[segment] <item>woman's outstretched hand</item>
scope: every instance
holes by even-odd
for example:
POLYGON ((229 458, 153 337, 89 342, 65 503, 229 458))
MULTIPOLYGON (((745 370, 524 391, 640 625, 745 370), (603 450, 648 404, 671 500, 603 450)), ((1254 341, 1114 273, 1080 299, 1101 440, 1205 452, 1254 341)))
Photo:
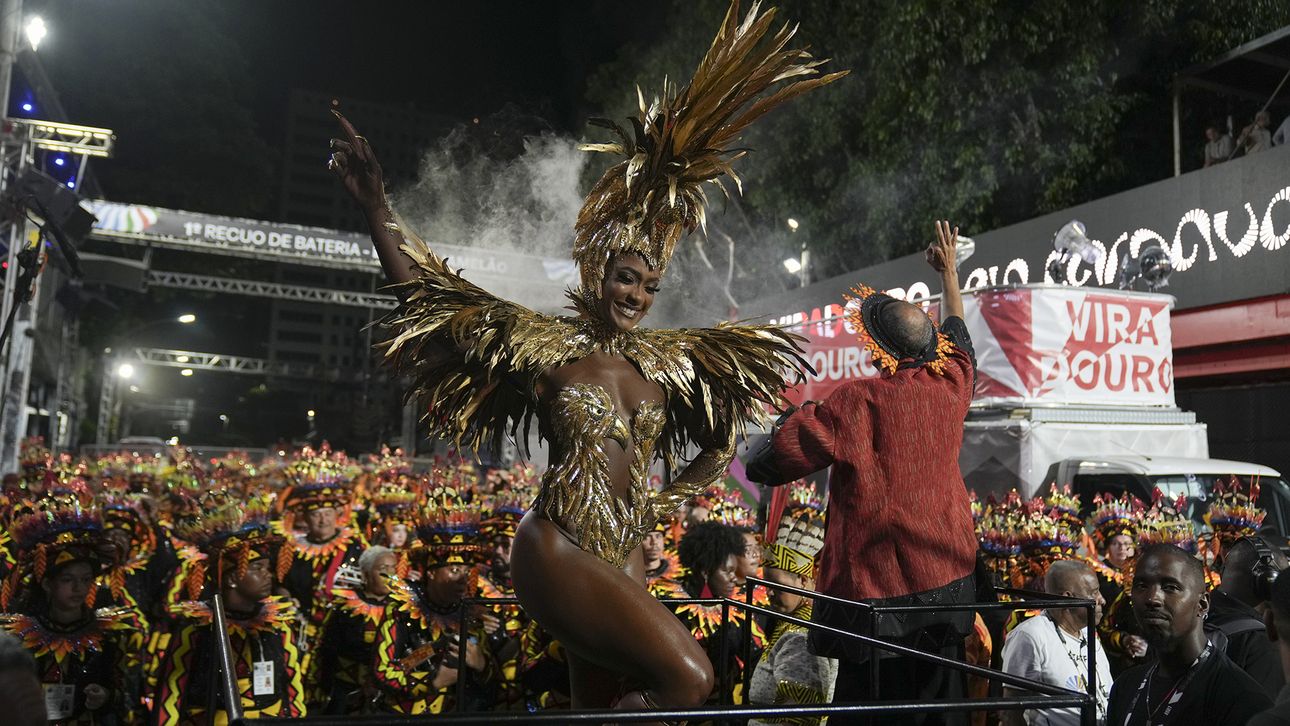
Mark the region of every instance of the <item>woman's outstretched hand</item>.
POLYGON ((384 186, 382 170, 366 138, 358 134, 352 124, 334 107, 331 112, 337 119, 345 139, 334 138, 330 140, 331 156, 327 165, 338 177, 348 192, 367 213, 385 206, 384 186))

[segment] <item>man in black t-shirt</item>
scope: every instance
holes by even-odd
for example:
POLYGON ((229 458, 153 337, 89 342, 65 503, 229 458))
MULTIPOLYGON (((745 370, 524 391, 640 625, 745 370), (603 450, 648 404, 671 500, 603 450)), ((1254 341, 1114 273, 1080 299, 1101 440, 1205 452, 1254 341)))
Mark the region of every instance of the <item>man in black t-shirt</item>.
POLYGON ((1244 726, 1252 716, 1272 705, 1261 686, 1211 644, 1204 631, 1204 619, 1210 607, 1201 562, 1174 545, 1155 545, 1145 550, 1138 560, 1130 590, 1135 614, 1147 640, 1158 659, 1156 663, 1130 668, 1119 676, 1112 687, 1107 723, 1116 726, 1146 726, 1151 723, 1172 726, 1244 726))

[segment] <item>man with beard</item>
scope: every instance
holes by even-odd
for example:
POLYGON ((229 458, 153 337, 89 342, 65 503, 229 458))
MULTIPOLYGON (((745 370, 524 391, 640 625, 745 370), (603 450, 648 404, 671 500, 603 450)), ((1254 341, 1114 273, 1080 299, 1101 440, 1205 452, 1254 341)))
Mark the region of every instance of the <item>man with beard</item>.
POLYGON ((1111 692, 1108 723, 1118 726, 1145 726, 1166 723, 1170 726, 1243 726, 1252 717, 1272 704, 1260 685, 1238 667, 1208 639, 1203 625, 1210 606, 1201 562, 1174 545, 1152 545, 1142 553, 1136 566, 1130 590, 1134 613, 1158 661, 1128 669, 1117 678, 1111 692))

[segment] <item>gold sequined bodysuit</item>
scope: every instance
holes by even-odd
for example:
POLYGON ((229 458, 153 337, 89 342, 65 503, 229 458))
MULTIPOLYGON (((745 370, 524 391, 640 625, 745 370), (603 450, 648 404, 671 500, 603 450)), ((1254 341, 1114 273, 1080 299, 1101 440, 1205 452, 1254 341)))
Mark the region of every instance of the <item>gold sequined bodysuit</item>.
POLYGON ((561 456, 542 477, 542 489, 533 509, 569 532, 583 549, 619 567, 657 521, 650 503, 654 493, 648 485, 649 469, 665 419, 663 406, 657 402, 642 402, 629 421, 623 421, 607 389, 595 384, 573 383, 560 390, 551 405, 548 416, 551 435, 561 456), (608 458, 604 446, 617 444, 631 455, 629 491, 626 500, 616 497, 611 488, 608 458))

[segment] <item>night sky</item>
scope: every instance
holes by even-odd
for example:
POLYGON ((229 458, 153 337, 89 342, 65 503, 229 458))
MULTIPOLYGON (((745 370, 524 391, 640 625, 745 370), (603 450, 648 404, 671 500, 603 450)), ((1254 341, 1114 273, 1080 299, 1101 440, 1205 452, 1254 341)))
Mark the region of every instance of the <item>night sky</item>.
MULTIPOLYGON (((233 83, 236 108, 226 108, 229 116, 245 111, 254 116, 257 134, 271 147, 281 144, 288 92, 296 88, 383 103, 404 103, 463 122, 493 113, 508 103, 544 119, 557 130, 578 131, 589 110, 582 104, 587 75, 631 42, 646 42, 664 26, 666 3, 623 3, 606 0, 433 2, 429 1, 237 0, 177 5, 171 0, 122 0, 110 4, 92 0, 27 1, 25 11, 44 14, 51 32, 39 53, 68 113, 68 122, 112 126, 121 141, 117 163, 130 164, 132 130, 143 107, 131 104, 130 94, 153 88, 168 74, 182 74, 190 62, 201 66, 186 91, 196 95, 223 99, 223 82, 233 83)), ((170 114, 168 99, 157 98, 147 113, 170 114)), ((214 118, 212 131, 221 129, 220 119, 214 118)), ((176 99, 200 104, 203 98, 176 99)))
MULTIPOLYGON (((92 163, 104 195, 110 199, 261 219, 276 219, 289 95, 294 88, 380 103, 413 104, 418 110, 464 124, 509 107, 543 119, 554 130, 579 134, 589 113, 584 101, 586 77, 632 43, 647 43, 664 28, 666 3, 627 3, 586 0, 551 2, 395 2, 320 0, 222 0, 198 3, 169 0, 25 0, 25 14, 44 16, 50 33, 37 53, 65 112, 64 122, 112 128, 118 137, 114 158, 92 163)), ((92 348, 127 339, 135 345, 265 356, 268 302, 264 299, 156 289, 142 295, 105 290, 113 305, 88 308, 82 343, 92 348), (188 310, 199 314, 197 326, 155 324, 188 310)), ((237 430, 251 417, 232 408, 257 381, 239 376, 202 374, 182 379, 174 369, 155 369, 140 381, 146 395, 190 397, 199 401, 193 436, 210 441, 218 431, 217 413, 233 412, 237 430)), ((264 269, 248 269, 245 261, 201 255, 186 262, 167 252, 153 263, 163 270, 200 263, 202 272, 228 277, 264 277, 264 269)), ((36 97, 33 112, 23 113, 21 96, 9 104, 16 116, 49 117, 48 101, 36 97)), ((313 402, 301 400, 270 405, 303 410, 313 402)), ((138 248, 99 252, 138 255, 138 248)), ((328 414, 320 410, 320 425, 328 426, 328 414)))

